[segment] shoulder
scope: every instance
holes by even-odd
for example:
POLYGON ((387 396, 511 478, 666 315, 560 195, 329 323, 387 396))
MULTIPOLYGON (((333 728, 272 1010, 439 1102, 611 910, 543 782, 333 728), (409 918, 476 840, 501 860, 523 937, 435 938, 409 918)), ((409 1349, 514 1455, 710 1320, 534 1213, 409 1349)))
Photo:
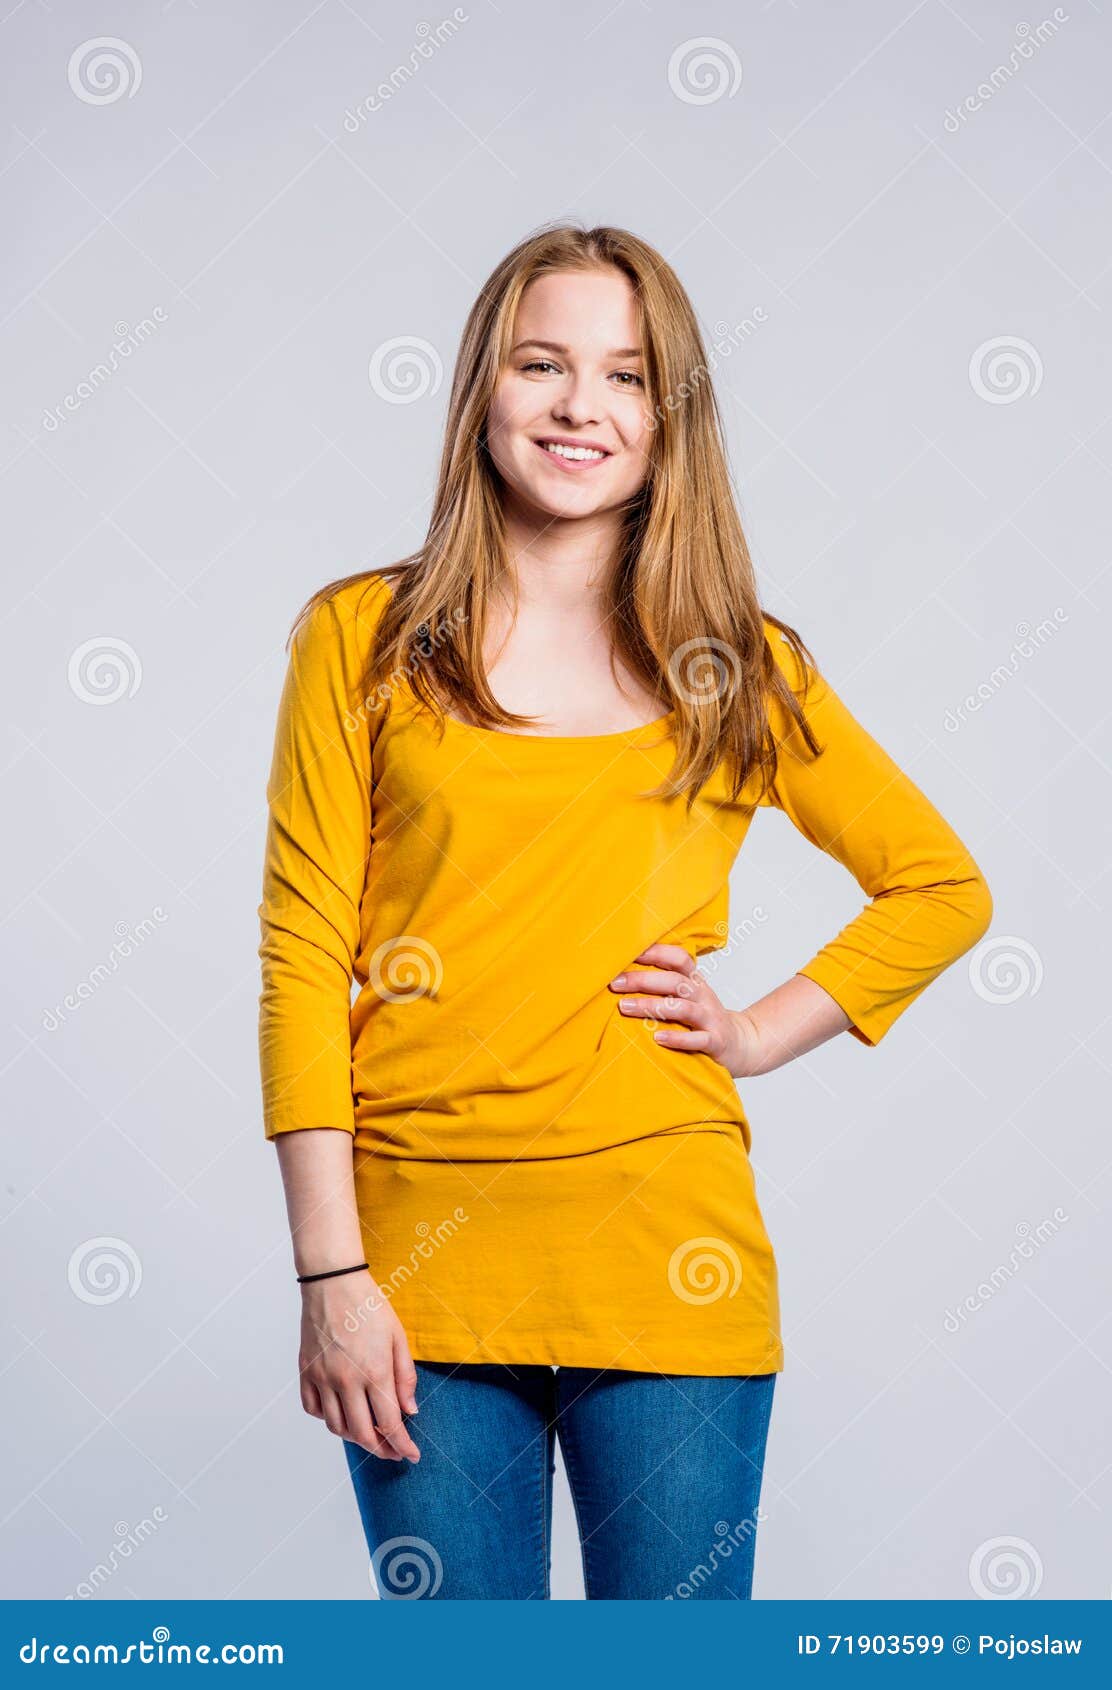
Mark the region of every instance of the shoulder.
POLYGON ((291 650, 303 664, 369 657, 378 625, 392 594, 392 588, 386 576, 379 571, 370 571, 342 579, 318 590, 305 604, 295 620, 290 637, 291 650))
POLYGON ((393 589, 387 575, 378 569, 345 578, 320 591, 310 601, 302 620, 319 628, 331 627, 356 635, 374 631, 392 595, 393 589))

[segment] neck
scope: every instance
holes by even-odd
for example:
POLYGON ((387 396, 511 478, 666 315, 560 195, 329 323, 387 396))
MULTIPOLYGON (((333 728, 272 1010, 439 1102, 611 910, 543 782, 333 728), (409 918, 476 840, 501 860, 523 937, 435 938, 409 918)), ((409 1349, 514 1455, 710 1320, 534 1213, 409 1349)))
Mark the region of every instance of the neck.
POLYGON ((615 559, 621 531, 620 513, 609 511, 578 519, 554 518, 524 510, 507 501, 504 518, 507 561, 523 601, 544 602, 555 608, 582 608, 584 603, 600 600, 615 559))

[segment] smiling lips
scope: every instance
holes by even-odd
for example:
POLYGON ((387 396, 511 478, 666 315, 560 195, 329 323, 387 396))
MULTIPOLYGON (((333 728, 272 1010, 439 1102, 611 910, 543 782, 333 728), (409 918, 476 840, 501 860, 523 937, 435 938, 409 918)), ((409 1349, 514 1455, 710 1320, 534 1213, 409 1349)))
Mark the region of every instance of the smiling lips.
POLYGON ((540 450, 562 469, 579 472, 606 461, 611 454, 608 450, 592 444, 547 438, 535 441, 540 450))

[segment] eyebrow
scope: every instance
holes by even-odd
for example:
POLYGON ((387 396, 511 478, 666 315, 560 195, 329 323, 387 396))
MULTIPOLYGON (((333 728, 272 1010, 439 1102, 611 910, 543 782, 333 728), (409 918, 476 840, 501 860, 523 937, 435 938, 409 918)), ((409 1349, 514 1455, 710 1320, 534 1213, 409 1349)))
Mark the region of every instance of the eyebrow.
MULTIPOLYGON (((511 349, 515 353, 527 347, 534 347, 564 355, 570 350, 565 345, 534 339, 528 339, 520 342, 511 349)), ((636 347, 613 350, 604 355, 608 358, 642 358, 642 350, 636 347)))

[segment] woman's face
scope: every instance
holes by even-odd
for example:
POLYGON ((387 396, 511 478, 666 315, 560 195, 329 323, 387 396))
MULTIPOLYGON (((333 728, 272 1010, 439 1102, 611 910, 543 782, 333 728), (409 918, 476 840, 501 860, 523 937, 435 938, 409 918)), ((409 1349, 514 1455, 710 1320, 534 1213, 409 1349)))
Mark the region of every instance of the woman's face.
POLYGON ((499 379, 488 418, 487 437, 492 458, 506 486, 521 504, 547 521, 594 517, 623 505, 644 483, 649 466, 650 414, 635 297, 630 282, 620 270, 612 268, 549 273, 530 283, 520 300, 509 359, 499 379))

